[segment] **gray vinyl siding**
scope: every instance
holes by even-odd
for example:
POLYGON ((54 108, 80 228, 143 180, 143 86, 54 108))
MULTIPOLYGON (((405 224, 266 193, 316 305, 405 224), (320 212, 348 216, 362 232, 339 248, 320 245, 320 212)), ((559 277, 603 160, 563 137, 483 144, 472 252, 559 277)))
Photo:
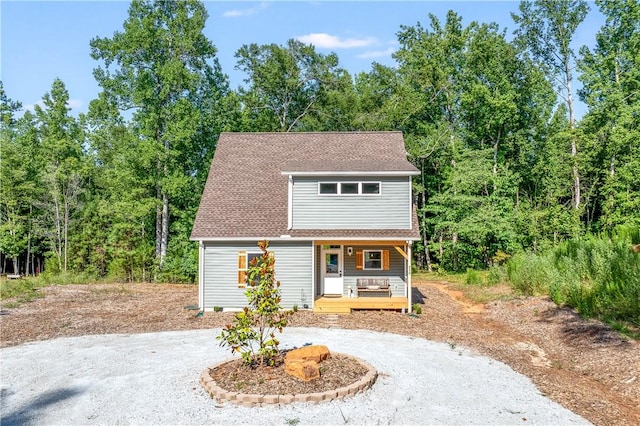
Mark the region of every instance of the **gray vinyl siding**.
POLYGON ((359 178, 333 177, 295 177, 293 181, 292 198, 292 224, 294 229, 410 229, 410 215, 411 209, 409 177, 363 177, 359 178), (381 195, 318 195, 318 182, 381 182, 381 195))
MULTIPOLYGON (((206 242, 204 252, 204 309, 210 311, 215 306, 234 309, 240 309, 247 305, 247 300, 245 294, 246 288, 238 288, 238 251, 259 252, 256 242, 206 242)), ((297 304, 301 309, 305 303, 311 308, 313 298, 312 265, 312 259, 313 247, 311 242, 278 242, 270 243, 269 251, 273 252, 276 260, 275 267, 276 277, 281 283, 280 291, 282 298, 281 306, 287 309, 297 304)))
POLYGON ((348 290, 349 286, 355 291, 357 278, 374 277, 381 277, 388 278, 392 294, 392 297, 404 297, 406 292, 405 289, 406 285, 405 278, 405 260, 399 252, 392 247, 388 246, 368 246, 364 247, 358 246, 353 246, 353 255, 349 256, 344 251, 344 284, 345 290, 344 294, 348 296, 348 290), (381 270, 356 270, 356 250, 389 250, 390 269, 385 271, 381 270))
MULTIPOLYGON (((349 290, 352 290, 355 297, 356 282, 357 278, 376 277, 388 278, 391 287, 392 297, 406 297, 406 279, 405 260, 400 253, 391 246, 353 246, 353 253, 350 257, 347 253, 347 246, 343 246, 343 266, 344 270, 343 279, 343 295, 346 297, 350 296, 349 290), (356 270, 356 250, 389 250, 390 269, 385 271, 381 270, 356 270)), ((321 281, 322 277, 321 272, 322 267, 321 250, 321 246, 316 246, 316 281, 318 284, 316 288, 317 295, 321 295, 322 287, 321 281)))

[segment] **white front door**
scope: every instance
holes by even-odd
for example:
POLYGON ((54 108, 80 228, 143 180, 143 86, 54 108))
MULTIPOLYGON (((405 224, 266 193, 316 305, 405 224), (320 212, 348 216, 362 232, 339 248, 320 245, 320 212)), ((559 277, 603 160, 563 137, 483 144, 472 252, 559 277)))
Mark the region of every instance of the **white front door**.
POLYGON ((323 294, 328 295, 343 295, 343 271, 342 246, 330 246, 322 249, 321 273, 323 285, 323 294))

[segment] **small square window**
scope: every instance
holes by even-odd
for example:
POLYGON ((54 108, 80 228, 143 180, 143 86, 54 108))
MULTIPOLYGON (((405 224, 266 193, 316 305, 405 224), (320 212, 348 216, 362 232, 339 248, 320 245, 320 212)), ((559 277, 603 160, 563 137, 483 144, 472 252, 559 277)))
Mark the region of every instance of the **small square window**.
POLYGON ((378 182, 363 182, 362 185, 362 194, 380 194, 380 183, 378 182))
POLYGON ((356 183, 341 183, 341 189, 340 193, 343 194, 356 194, 356 196, 359 192, 359 185, 356 181, 356 183))
POLYGON ((382 270, 382 252, 379 250, 373 251, 369 251, 365 250, 363 253, 364 257, 364 269, 371 269, 382 270))
POLYGON ((319 193, 322 194, 338 194, 338 184, 336 183, 320 183, 319 186, 319 193))

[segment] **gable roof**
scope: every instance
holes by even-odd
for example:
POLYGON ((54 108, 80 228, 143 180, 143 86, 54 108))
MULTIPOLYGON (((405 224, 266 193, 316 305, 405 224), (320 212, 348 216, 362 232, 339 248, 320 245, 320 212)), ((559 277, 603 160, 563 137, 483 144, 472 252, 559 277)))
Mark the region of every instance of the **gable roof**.
POLYGON ((419 172, 407 159, 401 132, 314 132, 310 133, 221 133, 192 230, 191 238, 196 240, 217 239, 275 239, 287 234, 294 238, 376 238, 415 239, 419 237, 415 215, 412 230, 288 230, 288 175, 307 174, 378 174, 411 175, 419 172))

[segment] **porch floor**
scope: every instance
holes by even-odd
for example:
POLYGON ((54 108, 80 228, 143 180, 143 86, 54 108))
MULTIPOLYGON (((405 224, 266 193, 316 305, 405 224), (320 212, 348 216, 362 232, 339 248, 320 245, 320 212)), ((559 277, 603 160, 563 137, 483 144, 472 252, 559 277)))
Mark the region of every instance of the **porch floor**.
POLYGON ((406 297, 365 297, 367 296, 353 298, 347 297, 335 297, 317 296, 314 302, 313 313, 339 313, 350 314, 352 309, 369 309, 378 310, 382 309, 389 310, 400 310, 403 308, 407 308, 408 302, 406 297))

